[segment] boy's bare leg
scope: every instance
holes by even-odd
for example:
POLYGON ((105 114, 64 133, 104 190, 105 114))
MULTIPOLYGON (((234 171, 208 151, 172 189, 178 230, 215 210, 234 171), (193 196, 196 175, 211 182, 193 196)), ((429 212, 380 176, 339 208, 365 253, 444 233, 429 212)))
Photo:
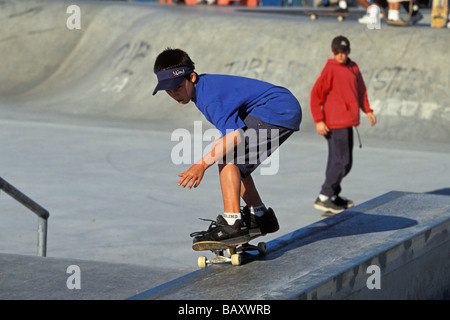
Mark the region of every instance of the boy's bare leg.
POLYGON ((252 176, 248 176, 241 179, 241 196, 247 205, 248 209, 243 211, 243 218, 249 229, 250 235, 258 235, 275 232, 279 229, 278 221, 274 212, 271 208, 266 208, 255 186, 252 176))
POLYGON ((224 205, 224 212, 240 212, 240 202, 239 195, 249 207, 254 207, 262 205, 263 203, 261 199, 251 176, 247 176, 246 178, 241 178, 240 172, 238 167, 232 164, 219 164, 220 180, 224 205))
POLYGON ((253 180, 251 175, 246 177, 247 178, 242 178, 241 181, 241 185, 240 194, 242 198, 249 208, 250 207, 254 207, 261 206, 263 203, 260 197, 253 180))
POLYGON ((243 217, 240 210, 240 197, 242 197, 249 208, 251 207, 255 208, 260 207, 257 213, 256 211, 251 216, 250 220, 244 223, 248 223, 247 228, 251 230, 259 229, 256 234, 263 234, 275 232, 279 229, 278 221, 272 209, 266 210, 257 191, 253 180, 251 176, 245 178, 241 178, 240 171, 238 167, 233 164, 227 163, 229 164, 219 164, 219 173, 224 206, 224 217, 229 225, 234 225, 235 219, 247 219, 243 217))
POLYGON ((240 199, 241 177, 239 168, 233 164, 228 163, 226 164, 219 164, 219 176, 220 180, 224 206, 224 214, 217 217, 215 225, 211 224, 209 229, 205 232, 193 233, 194 243, 204 241, 221 241, 233 238, 248 236, 248 229, 242 220, 242 216, 240 210, 240 199))
POLYGON ((231 213, 240 213, 240 200, 241 182, 241 178, 239 168, 233 164, 229 163, 219 164, 219 174, 224 206, 224 212, 231 213))

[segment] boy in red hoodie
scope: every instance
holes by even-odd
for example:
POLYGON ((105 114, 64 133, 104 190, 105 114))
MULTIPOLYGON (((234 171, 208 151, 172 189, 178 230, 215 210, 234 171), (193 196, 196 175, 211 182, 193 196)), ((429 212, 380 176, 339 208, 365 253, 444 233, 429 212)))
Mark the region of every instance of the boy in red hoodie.
POLYGON ((310 98, 310 109, 313 119, 316 124, 317 133, 324 136, 328 143, 328 159, 326 171, 326 178, 319 195, 314 204, 315 209, 325 211, 324 215, 336 214, 355 205, 351 200, 341 198, 339 194, 341 190, 341 183, 343 179, 350 171, 352 164, 353 134, 352 126, 359 126, 359 109, 363 110, 367 115, 372 126, 376 124, 376 119, 370 106, 366 88, 363 78, 356 63, 349 58, 350 50, 350 42, 345 36, 339 36, 333 39, 331 49, 334 58, 329 58, 320 75, 311 89, 310 98))

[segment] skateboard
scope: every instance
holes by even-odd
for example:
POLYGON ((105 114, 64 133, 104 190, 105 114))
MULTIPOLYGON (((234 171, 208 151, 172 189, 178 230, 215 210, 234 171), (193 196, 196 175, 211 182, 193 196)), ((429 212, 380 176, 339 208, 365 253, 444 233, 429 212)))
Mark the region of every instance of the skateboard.
POLYGON ((321 216, 326 217, 332 216, 337 214, 330 211, 326 211, 322 213, 321 216))
POLYGON ((431 26, 434 28, 440 28, 444 27, 447 23, 448 17, 447 18, 448 10, 448 0, 433 0, 432 2, 431 17, 431 26))
POLYGON ((250 251, 257 251, 262 256, 266 251, 266 246, 265 242, 259 242, 257 246, 249 244, 250 241, 258 237, 263 236, 263 234, 249 236, 251 235, 231 239, 223 241, 205 241, 197 242, 192 245, 193 250, 198 251, 210 251, 214 252, 216 256, 213 258, 209 259, 205 256, 200 256, 198 259, 198 267, 204 269, 210 264, 227 263, 231 262, 232 265, 237 266, 242 265, 242 255, 240 254, 250 251), (224 255, 226 251, 227 255, 224 255))
POLYGON ((341 11, 337 10, 333 11, 327 10, 313 10, 309 11, 305 11, 305 14, 309 15, 312 21, 313 20, 317 20, 319 16, 336 16, 338 21, 344 21, 346 17, 350 15, 350 12, 346 11, 341 11))
POLYGON ((409 2, 408 0, 409 4, 407 11, 407 18, 403 13, 403 17, 400 17, 400 19, 395 21, 391 20, 388 19, 388 9, 386 8, 381 8, 381 11, 383 14, 384 19, 388 25, 395 26, 411 26, 411 19, 413 12, 414 6, 416 5, 413 0, 410 1, 409 2))

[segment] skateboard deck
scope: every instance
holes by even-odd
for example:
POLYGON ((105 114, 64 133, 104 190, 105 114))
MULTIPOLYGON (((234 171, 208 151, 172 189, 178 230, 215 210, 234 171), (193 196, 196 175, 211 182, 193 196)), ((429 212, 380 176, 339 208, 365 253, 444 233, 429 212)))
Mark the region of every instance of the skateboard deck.
POLYGON ((198 251, 210 251, 214 252, 216 256, 210 260, 205 256, 198 257, 198 266, 201 268, 206 268, 208 264, 227 263, 231 262, 231 264, 237 266, 242 264, 242 253, 250 251, 258 251, 259 254, 264 254, 266 250, 266 244, 263 242, 259 242, 257 246, 249 244, 250 241, 258 237, 263 236, 261 233, 260 235, 246 236, 231 239, 224 241, 205 241, 197 242, 192 245, 193 250, 198 251), (227 255, 224 255, 226 251, 227 255))
POLYGON ((326 217, 332 216, 337 214, 338 213, 334 213, 330 211, 324 211, 321 215, 321 216, 326 217))
POLYGON ((406 14, 402 13, 402 10, 400 10, 401 14, 399 15, 401 15, 400 19, 395 21, 391 20, 388 19, 388 9, 386 8, 381 8, 381 11, 383 14, 384 19, 388 25, 395 26, 411 26, 412 24, 411 19, 413 12, 414 6, 416 5, 414 1, 415 0, 410 0, 409 3, 408 9, 406 14))
POLYGON ((309 11, 305 11, 305 14, 309 15, 312 21, 313 20, 317 20, 319 16, 332 16, 337 17, 338 21, 344 21, 346 17, 350 15, 350 12, 346 11, 342 11, 334 10, 336 11, 324 10, 307 10, 309 11))
POLYGON ((447 23, 448 19, 448 0, 433 0, 432 4, 431 15, 431 26, 435 28, 440 28, 444 27, 447 23))

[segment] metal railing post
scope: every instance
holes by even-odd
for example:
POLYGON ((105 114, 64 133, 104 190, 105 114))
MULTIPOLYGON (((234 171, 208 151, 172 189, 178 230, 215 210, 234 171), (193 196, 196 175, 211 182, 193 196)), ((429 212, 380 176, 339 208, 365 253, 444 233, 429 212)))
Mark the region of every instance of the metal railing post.
POLYGON ((49 216, 49 212, 24 194, 2 178, 0 176, 0 188, 7 193, 13 198, 36 214, 38 217, 38 245, 37 243, 38 250, 37 255, 45 258, 47 249, 47 223, 49 216))
POLYGON ((38 241, 37 246, 38 250, 37 254, 42 257, 46 257, 47 241, 47 218, 38 217, 38 241))

